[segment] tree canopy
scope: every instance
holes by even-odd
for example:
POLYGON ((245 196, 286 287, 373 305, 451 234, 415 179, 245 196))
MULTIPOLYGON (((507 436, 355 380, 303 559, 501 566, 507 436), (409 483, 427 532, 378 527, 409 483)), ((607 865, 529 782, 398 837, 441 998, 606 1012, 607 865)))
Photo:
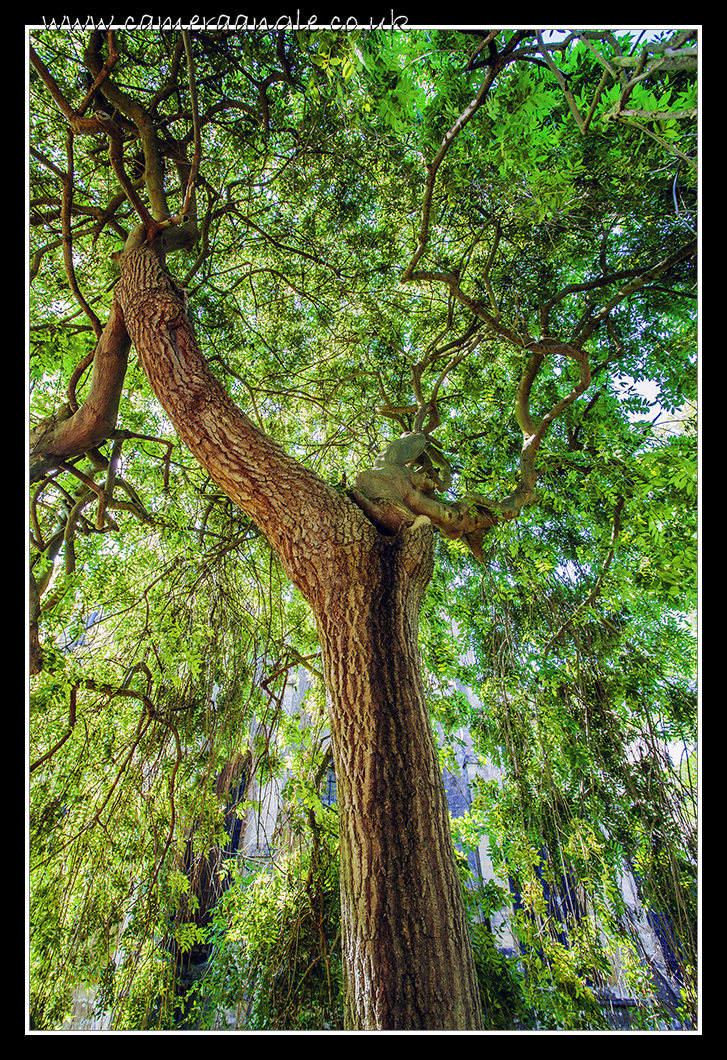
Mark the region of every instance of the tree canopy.
MULTIPOLYGON (((30 33, 30 950, 31 1019, 38 1029, 61 1026, 78 986, 95 984, 97 1004, 117 1028, 166 1028, 182 1022, 178 965, 193 946, 215 946, 194 1019, 247 1004, 248 1026, 302 1028, 341 1025, 335 813, 320 802, 320 783, 330 758, 317 634, 309 607, 255 521, 230 500, 179 439, 132 350, 112 343, 120 251, 141 231, 175 230, 168 266, 215 379, 256 426, 342 498, 354 497, 379 526, 384 516, 368 486, 375 471, 427 459, 432 509, 395 507, 436 525, 435 567, 422 604, 420 642, 429 706, 445 763, 466 727, 482 760, 498 764, 500 779, 482 784, 457 836, 465 846, 487 835, 498 872, 516 896, 520 962, 500 968, 489 936, 473 933, 489 1026, 600 1027, 593 986, 618 951, 646 1021, 664 1021, 622 901, 621 880, 633 875, 645 911, 660 928, 682 995, 681 1019, 696 1019, 696 323, 697 201, 696 31, 617 36, 615 32, 413 30, 408 32, 92 30, 81 27, 30 33), (209 923, 196 920, 185 860, 228 845, 222 775, 244 759, 247 780, 287 777, 288 853, 277 876, 222 858, 214 871, 235 877, 209 923), (573 878, 581 909, 564 944, 546 902, 547 883, 573 878), (304 731, 280 709, 288 675, 303 666, 310 676, 304 731), (387 446, 419 438, 419 449, 386 461, 387 446)), ((479 900, 493 912, 513 899, 492 890, 479 900)))

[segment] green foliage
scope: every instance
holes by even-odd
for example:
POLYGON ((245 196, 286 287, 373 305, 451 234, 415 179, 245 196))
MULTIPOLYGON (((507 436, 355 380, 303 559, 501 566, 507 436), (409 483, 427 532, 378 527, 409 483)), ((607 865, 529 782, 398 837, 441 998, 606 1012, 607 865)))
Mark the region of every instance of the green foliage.
POLYGON ((212 930, 213 956, 204 976, 193 989, 203 1015, 200 1026, 222 1026, 233 1018, 236 1029, 265 1030, 318 1030, 342 1028, 342 1004, 339 895, 335 829, 325 817, 335 813, 329 810, 313 821, 314 832, 311 843, 263 867, 243 869, 216 908, 212 930))
POLYGON ((496 938, 486 924, 473 925, 471 934, 483 1012, 488 1030, 513 1030, 526 1028, 531 1025, 531 1017, 523 992, 523 976, 517 960, 507 955, 498 947, 496 938))
MULTIPOLYGON (((440 540, 419 624, 428 700, 446 764, 454 766, 466 728, 478 757, 500 771, 478 787, 471 813, 454 824, 459 843, 473 849, 485 835, 500 880, 477 898, 484 921, 472 931, 484 1005, 491 1027, 601 1028, 596 995, 616 966, 650 1024, 664 1025, 624 903, 622 879, 634 878, 645 910, 668 926, 689 1020, 696 1014, 696 607, 697 389, 694 257, 688 256, 625 296, 625 284, 680 249, 696 229, 695 116, 696 78, 686 69, 664 69, 635 83, 620 118, 623 83, 601 78, 634 43, 608 36, 576 37, 551 54, 588 129, 582 133, 563 89, 527 34, 522 58, 503 68, 483 105, 455 136, 436 177, 424 269, 457 270, 463 289, 518 334, 540 336, 545 305, 548 335, 571 342, 588 316, 603 315, 586 342, 594 382, 553 424, 538 457, 537 501, 512 522, 499 522, 485 543, 486 564, 476 568, 463 544, 440 540), (583 907, 564 932, 548 907, 548 894, 569 874, 583 907), (521 902, 510 918, 521 952, 505 955, 498 926, 513 900, 521 902)), ((281 710, 284 681, 302 663, 320 670, 314 620, 256 527, 224 497, 181 446, 132 356, 120 401, 117 436, 71 463, 100 487, 116 444, 119 476, 100 527, 97 499, 67 463, 32 487, 31 563, 41 594, 44 671, 33 678, 30 699, 30 971, 32 1019, 42 1029, 62 1026, 81 987, 113 1028, 174 1028, 182 1004, 189 1024, 208 1026, 233 1011, 246 1028, 337 1028, 341 1023, 335 815, 322 805, 315 777, 327 748, 320 681, 306 700, 307 729, 281 710), (250 752, 254 782, 286 781, 290 813, 271 868, 241 862, 206 928, 187 914, 197 900, 182 866, 188 839, 198 858, 223 849, 228 837, 216 780, 235 755, 250 752), (169 938, 182 954, 211 941, 214 955, 196 984, 182 983, 169 938), (80 502, 75 532, 66 532, 68 511, 80 502)), ((283 40, 268 32, 192 35, 204 151, 196 198, 201 242, 168 262, 187 290, 198 341, 235 402, 290 453, 341 490, 413 417, 382 417, 379 406, 412 406, 412 368, 426 351, 453 342, 478 322, 442 282, 399 283, 418 237, 427 168, 482 83, 481 36, 428 29, 406 33, 285 33, 283 40)), ((30 412, 32 425, 63 411, 70 376, 95 343, 92 330, 71 289, 59 234, 68 126, 34 67, 31 77, 30 412)), ((501 497, 517 485, 522 434, 512 412, 527 353, 490 331, 440 386, 438 441, 454 467, 451 499, 469 492, 501 497)), ((110 257, 138 221, 116 181, 104 137, 73 138, 74 193, 69 228, 78 287, 103 322, 111 306, 116 269, 110 257)), ((177 154, 191 140, 192 124, 180 34, 148 30, 118 33, 120 60, 108 77, 150 112, 164 158, 163 183, 172 208, 181 206, 185 178, 177 154)), ((73 108, 85 98, 88 32, 33 31, 32 44, 73 108)), ((542 415, 574 386, 572 363, 553 358, 544 362, 532 395, 533 415, 542 415)), ((127 167, 143 162, 132 123, 123 149, 127 167)), ((442 365, 439 361, 421 383, 429 395, 442 365)), ((79 402, 88 394, 89 370, 76 383, 79 402)), ((501 32, 500 53, 517 31, 501 32)))

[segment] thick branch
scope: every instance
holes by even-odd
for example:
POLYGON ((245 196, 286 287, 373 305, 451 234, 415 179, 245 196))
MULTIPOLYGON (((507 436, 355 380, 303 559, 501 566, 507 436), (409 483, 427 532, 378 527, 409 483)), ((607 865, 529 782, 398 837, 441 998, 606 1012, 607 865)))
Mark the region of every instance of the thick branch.
POLYGON ((41 422, 31 433, 30 446, 30 480, 37 481, 65 460, 99 446, 109 438, 116 425, 120 399, 127 366, 130 342, 119 306, 114 305, 95 351, 92 381, 87 398, 75 413, 67 405, 54 416, 41 422))
MULTIPOLYGON (((101 336, 102 328, 99 318, 90 306, 80 290, 77 281, 73 259, 73 249, 71 233, 71 216, 73 205, 74 175, 73 142, 73 131, 69 128, 66 142, 67 164, 67 172, 62 176, 63 184, 63 190, 61 214, 64 262, 68 284, 74 296, 90 321, 97 339, 101 336)), ((68 397, 75 412, 75 395, 72 390, 68 397)))
MULTIPOLYGON (((516 394, 515 415, 523 435, 520 463, 520 479, 515 490, 501 500, 480 495, 469 495, 455 504, 437 501, 427 495, 432 491, 419 481, 425 477, 420 475, 416 483, 409 477, 406 495, 393 484, 385 491, 381 490, 376 468, 359 476, 355 484, 370 506, 371 500, 381 499, 385 502, 377 513, 366 512, 381 528, 401 525, 411 515, 427 516, 447 536, 464 538, 476 556, 481 559, 482 534, 498 520, 516 518, 523 507, 534 500, 537 477, 535 462, 540 446, 551 425, 589 386, 591 379, 588 354, 578 346, 548 338, 537 339, 527 334, 520 335, 505 325, 478 301, 469 297, 462 291, 458 274, 447 272, 418 271, 411 274, 409 279, 441 282, 447 285, 455 299, 465 306, 487 325, 492 332, 518 348, 528 350, 529 356, 516 394), (538 423, 534 423, 530 409, 532 386, 546 358, 553 355, 568 357, 579 364, 579 380, 565 397, 557 401, 538 423)), ((437 389, 449 371, 485 337, 479 333, 471 336, 441 374, 437 389)), ((437 357, 433 355, 413 367, 414 389, 421 410, 426 408, 421 387, 421 372, 437 357)), ((357 503, 367 510, 360 497, 356 497, 357 503)))
POLYGON ((172 421, 182 441, 225 494, 247 514, 265 534, 294 582, 305 594, 318 577, 324 576, 333 554, 374 531, 346 499, 286 453, 235 406, 224 387, 213 374, 196 341, 184 307, 184 296, 162 264, 160 247, 141 247, 126 253, 121 262, 121 278, 116 290, 132 340, 153 390, 172 421))
POLYGON ((478 560, 482 558, 481 546, 483 536, 498 520, 498 515, 492 512, 492 505, 484 503, 484 499, 468 497, 456 502, 442 501, 433 495, 433 483, 426 474, 398 464, 388 464, 382 467, 362 471, 356 477, 350 496, 382 534, 394 535, 409 527, 417 527, 430 522, 447 538, 453 540, 463 539, 478 560))
MULTIPOLYGON (((109 79, 104 86, 104 93, 110 104, 135 125, 144 151, 145 171, 145 182, 151 206, 151 212, 157 220, 161 221, 169 217, 171 212, 168 208, 164 186, 164 174, 153 116, 143 107, 133 100, 109 79)), ((91 34, 84 58, 92 74, 97 75, 102 68, 101 55, 103 36, 100 32, 96 31, 91 34)), ((118 178, 119 174, 116 163, 114 167, 118 178)))

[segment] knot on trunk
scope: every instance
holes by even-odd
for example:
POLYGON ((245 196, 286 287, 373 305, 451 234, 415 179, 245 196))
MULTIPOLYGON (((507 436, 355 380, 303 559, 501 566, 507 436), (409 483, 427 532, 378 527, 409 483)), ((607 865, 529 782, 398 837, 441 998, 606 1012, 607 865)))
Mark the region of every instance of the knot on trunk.
POLYGON ((349 495, 381 533, 391 535, 413 525, 418 518, 427 517, 448 540, 462 539, 478 561, 483 559, 482 543, 484 535, 497 522, 497 516, 482 503, 478 504, 468 499, 452 502, 443 501, 434 496, 435 484, 429 474, 398 463, 385 463, 379 460, 379 466, 362 471, 357 475, 349 495))

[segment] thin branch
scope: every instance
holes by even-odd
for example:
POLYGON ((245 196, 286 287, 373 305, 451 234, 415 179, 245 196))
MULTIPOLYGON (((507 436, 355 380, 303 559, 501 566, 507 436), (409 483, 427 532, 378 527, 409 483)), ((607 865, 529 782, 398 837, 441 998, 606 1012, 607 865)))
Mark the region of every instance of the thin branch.
POLYGON ((588 356, 585 351, 566 343, 541 343, 537 343, 538 349, 529 359, 523 372, 516 396, 515 415, 522 432, 523 440, 520 457, 520 477, 517 487, 501 501, 474 493, 466 498, 474 507, 497 513, 502 518, 512 519, 518 515, 522 508, 534 500, 537 475, 535 460, 540 447, 552 424, 590 386, 591 376, 588 356), (533 421, 530 409, 530 401, 532 388, 548 353, 569 357, 579 364, 579 381, 565 397, 556 402, 536 425, 533 421))
POLYGON ((76 698, 77 690, 75 685, 71 690, 70 697, 68 724, 68 731, 56 743, 51 749, 30 765, 29 772, 31 773, 52 757, 69 738, 72 734, 76 721, 76 698))
POLYGON ((573 116, 581 132, 585 132, 585 122, 581 116, 572 94, 568 86, 567 81, 563 74, 554 62, 549 52, 544 43, 541 30, 536 30, 536 35, 541 53, 548 67, 555 76, 557 81, 563 92, 566 100, 573 116))
MULTIPOLYGON (((72 474, 76 477, 91 491, 97 495, 99 502, 96 527, 100 530, 104 524, 107 499, 103 489, 91 478, 69 463, 61 463, 58 469, 72 474)), ((83 494, 76 503, 69 517, 66 528, 66 546, 70 543, 75 533, 75 525, 82 509, 87 505, 92 498, 87 494, 83 494)))
POLYGON ((140 198, 125 169, 123 158, 123 134, 121 128, 114 123, 108 116, 101 118, 109 138, 109 157, 114 174, 139 218, 145 230, 147 241, 151 242, 159 228, 159 223, 155 221, 140 198))
POLYGON ((67 387, 67 395, 69 408, 74 412, 78 410, 78 402, 76 394, 76 388, 79 380, 86 370, 92 363, 95 357, 96 347, 93 348, 81 361, 76 367, 70 377, 67 387))
POLYGON ((647 127, 625 118, 616 115, 615 119, 626 125, 639 131, 647 134, 666 150, 675 155, 687 163, 692 169, 697 170, 697 162, 693 159, 656 134, 647 127))
POLYGON ((580 612, 594 604, 601 590, 603 582, 614 556, 621 525, 620 517, 625 502, 622 496, 617 502, 614 514, 610 548, 593 588, 587 597, 578 605, 573 613, 547 643, 544 650, 543 657, 545 659, 553 646, 567 629, 571 627, 575 618, 580 612))
POLYGON ((623 301, 636 291, 643 287, 651 280, 657 278, 684 259, 696 253, 697 241, 693 240, 670 255, 652 268, 643 272, 635 279, 622 288, 595 314, 586 321, 578 337, 579 342, 585 341, 608 317, 612 309, 623 301))
POLYGON ((455 138, 472 118, 484 102, 495 79, 507 61, 500 58, 495 61, 488 71, 478 92, 469 104, 446 133, 437 153, 427 169, 427 175, 421 220, 421 225, 414 254, 401 277, 401 282, 406 282, 412 279, 415 268, 424 253, 428 242, 432 202, 437 173, 455 138))
POLYGON ((201 157, 201 140, 200 123, 195 75, 194 60, 189 31, 183 29, 182 34, 187 61, 189 88, 192 111, 194 146, 194 154, 186 192, 181 212, 184 216, 190 213, 193 201, 201 157))
MULTIPOLYGON (((119 439, 128 440, 137 440, 154 442, 166 447, 166 454, 164 458, 164 489, 167 490, 169 486, 169 480, 171 456, 175 442, 160 437, 137 433, 126 429, 120 429, 120 430, 112 432, 111 437, 115 440, 119 439)), ((139 501, 140 506, 143 507, 139 501)))
POLYGON ((593 280, 580 283, 568 284, 550 298, 542 307, 540 313, 541 328, 544 335, 548 333, 548 316, 552 308, 569 294, 598 289, 621 281, 635 278, 644 274, 644 270, 640 268, 621 270, 600 276, 593 280))

